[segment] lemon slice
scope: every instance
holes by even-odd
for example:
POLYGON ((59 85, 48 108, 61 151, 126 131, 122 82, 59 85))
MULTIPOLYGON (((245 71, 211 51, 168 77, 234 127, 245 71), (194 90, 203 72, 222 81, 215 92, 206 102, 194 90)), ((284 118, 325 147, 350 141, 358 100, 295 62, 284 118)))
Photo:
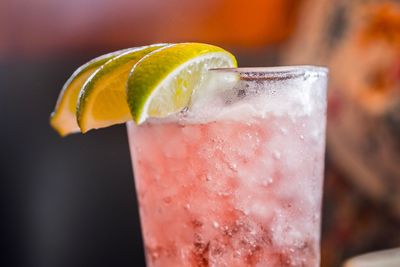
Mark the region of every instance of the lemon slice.
POLYGON ((142 123, 149 117, 164 117, 179 111, 188 105, 193 92, 198 88, 204 79, 207 70, 211 68, 228 67, 236 67, 237 63, 235 57, 231 54, 223 49, 212 45, 197 43, 181 43, 166 46, 150 53, 137 62, 131 72, 128 79, 127 88, 128 103, 134 121, 138 124, 142 123))
POLYGON ((122 50, 103 55, 91 60, 78 68, 71 76, 64 85, 59 95, 55 108, 50 117, 50 125, 62 136, 77 132, 81 132, 76 120, 76 106, 79 93, 82 86, 90 75, 98 69, 103 64, 112 58, 128 50, 128 49, 122 50))
POLYGON ((123 53, 113 58, 105 63, 95 72, 89 77, 81 89, 77 106, 77 119, 80 129, 84 133, 92 129, 96 129, 105 127, 116 124, 125 122, 132 119, 127 103, 126 90, 126 85, 129 74, 134 64, 147 54, 166 45, 164 44, 157 44, 136 48, 123 53))

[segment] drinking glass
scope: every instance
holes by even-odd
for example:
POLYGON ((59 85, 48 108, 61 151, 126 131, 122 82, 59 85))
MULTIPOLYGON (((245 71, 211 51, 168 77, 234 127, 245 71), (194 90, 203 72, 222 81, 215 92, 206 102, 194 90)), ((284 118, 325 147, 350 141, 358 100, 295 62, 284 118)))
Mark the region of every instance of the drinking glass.
POLYGON ((291 66, 293 67, 216 69, 208 71, 199 88, 194 91, 190 108, 162 119, 151 119, 138 126, 131 121, 127 125, 147 263, 149 267, 192 266, 263 266, 274 267, 297 266, 318 267, 320 260, 320 227, 325 141, 327 69, 313 66, 291 66))

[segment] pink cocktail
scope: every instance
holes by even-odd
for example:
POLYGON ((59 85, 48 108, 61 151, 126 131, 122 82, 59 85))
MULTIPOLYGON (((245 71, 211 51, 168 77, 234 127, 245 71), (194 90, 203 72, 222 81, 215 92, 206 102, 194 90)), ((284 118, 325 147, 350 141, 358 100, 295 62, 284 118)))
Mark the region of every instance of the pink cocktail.
POLYGON ((147 265, 167 267, 182 266, 269 266, 294 266, 319 267, 320 255, 319 249, 321 204, 325 142, 327 69, 312 67, 282 67, 280 68, 228 69, 210 71, 206 83, 194 94, 190 108, 177 115, 172 115, 165 119, 151 120, 139 126, 128 122, 128 131, 143 233, 147 265))

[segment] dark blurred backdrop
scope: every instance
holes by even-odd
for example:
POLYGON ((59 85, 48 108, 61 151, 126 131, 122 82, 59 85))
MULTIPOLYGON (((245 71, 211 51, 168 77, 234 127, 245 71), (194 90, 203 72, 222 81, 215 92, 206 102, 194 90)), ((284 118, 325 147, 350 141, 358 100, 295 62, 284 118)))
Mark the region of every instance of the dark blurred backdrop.
POLYGON ((61 138, 49 127, 49 117, 63 84, 77 67, 94 57, 117 49, 159 42, 199 41, 219 45, 233 52, 237 57, 240 66, 267 66, 285 64, 318 64, 330 67, 328 127, 328 143, 324 197, 322 248, 322 267, 338 267, 344 259, 363 252, 400 246, 400 73, 400 0, 240 0, 71 0, 67 1, 47 0, 28 1, 20 0, 0 0, 0 200, 1 205, 0 266, 20 267, 121 266, 144 266, 144 260, 139 221, 125 127, 120 125, 92 132, 61 138))

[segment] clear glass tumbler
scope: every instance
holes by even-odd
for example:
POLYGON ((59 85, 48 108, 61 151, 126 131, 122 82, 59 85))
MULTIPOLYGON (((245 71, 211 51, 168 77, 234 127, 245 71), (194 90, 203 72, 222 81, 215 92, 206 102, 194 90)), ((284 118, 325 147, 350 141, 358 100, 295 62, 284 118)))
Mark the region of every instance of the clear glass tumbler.
POLYGON ((327 70, 321 67, 305 66, 292 67, 211 69, 201 87, 194 92, 191 108, 163 119, 152 119, 141 125, 127 124, 146 255, 146 265, 167 267, 176 266, 263 266, 274 267, 297 266, 318 267, 320 260, 320 225, 325 143, 327 70))

